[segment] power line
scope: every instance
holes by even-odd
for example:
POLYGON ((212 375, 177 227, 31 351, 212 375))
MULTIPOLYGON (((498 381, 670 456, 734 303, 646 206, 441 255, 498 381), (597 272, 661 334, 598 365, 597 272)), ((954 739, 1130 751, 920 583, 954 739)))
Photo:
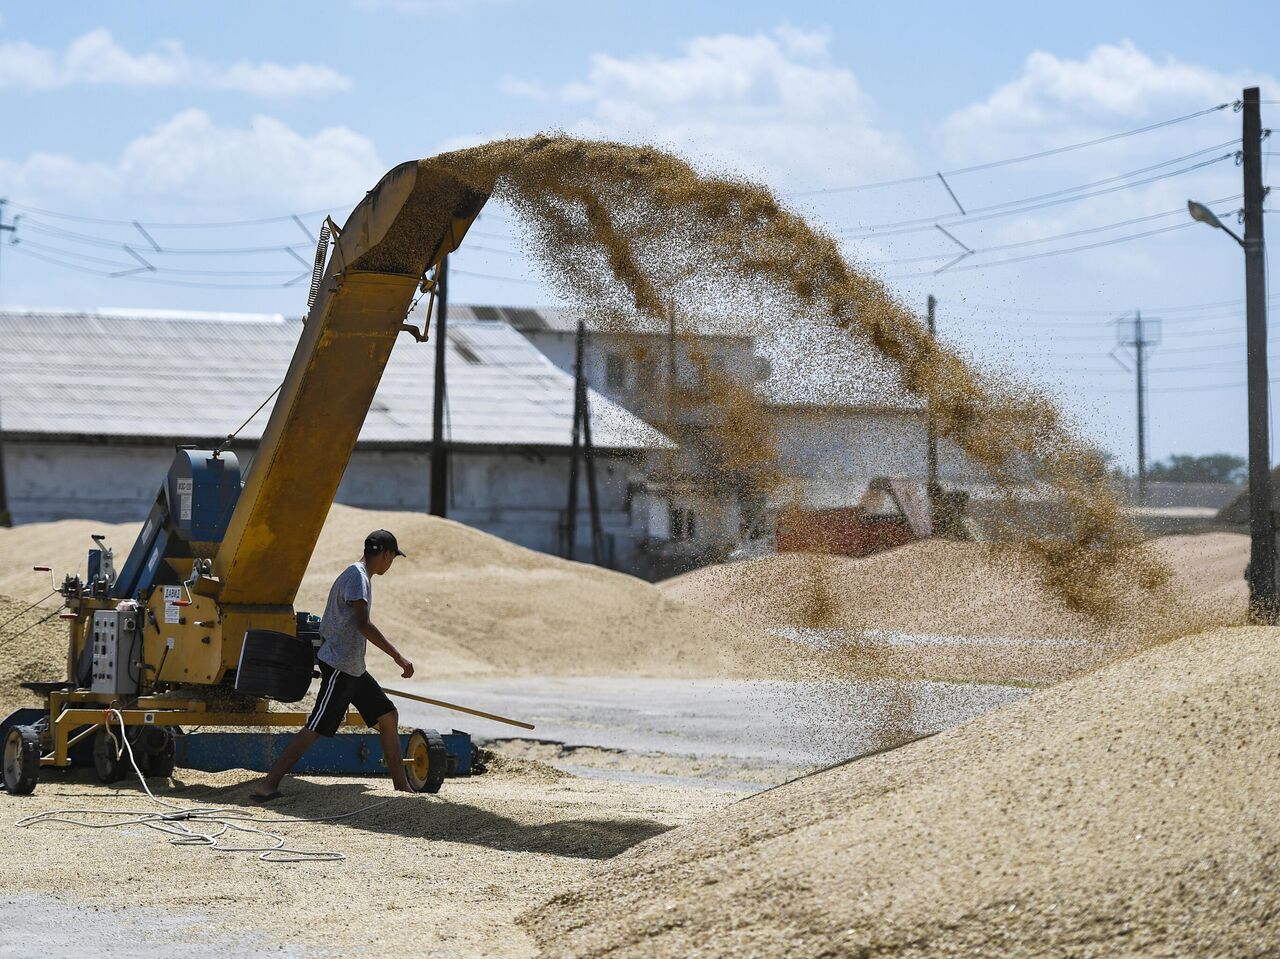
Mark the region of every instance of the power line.
MULTIPOLYGON (((1144 133, 1200 117, 1229 107, 1232 103, 1223 103, 1215 106, 1141 127, 1089 140, 1065 145, 1029 154, 939 172, 944 176, 953 176, 997 168, 1072 151, 1144 133)), ((937 172, 908 177, 840 187, 835 187, 789 193, 784 195, 795 197, 829 194, 909 184, 936 179, 937 172)))
MULTIPOLYGON (((159 272, 183 275, 210 276, 286 276, 291 277, 297 275, 298 270, 207 270, 165 267, 154 267, 152 272, 159 272)), ((38 250, 51 255, 74 256, 80 261, 91 262, 113 267, 117 270, 130 270, 136 268, 135 263, 120 263, 116 261, 50 246, 29 239, 21 242, 21 247, 38 250)))
MULTIPOLYGON (((303 243, 250 247, 216 247, 212 248, 164 247, 156 252, 161 254, 210 256, 221 255, 257 255, 274 252, 286 252, 290 250, 310 250, 312 245, 303 243)), ((29 218, 23 220, 23 229, 31 229, 43 234, 72 242, 118 249, 129 245, 126 241, 67 230, 29 218)))
MULTIPOLYGON (((71 221, 130 227, 136 226, 140 221, 142 226, 154 229, 184 229, 237 227, 263 225, 281 222, 288 222, 296 217, 307 217, 327 215, 331 209, 320 209, 295 214, 291 213, 275 216, 240 220, 193 222, 163 222, 127 220, 87 216, 56 211, 11 201, 12 205, 27 212, 71 221)), ((356 204, 349 204, 348 208, 352 207, 356 204)))
POLYGON ((837 233, 849 239, 872 239, 923 232, 934 228, 937 222, 952 224, 982 222, 1006 216, 1021 214, 1049 207, 1110 194, 1196 171, 1231 158, 1234 153, 1225 153, 1219 156, 1164 173, 1089 192, 1077 193, 1078 190, 1088 189, 1091 184, 976 208, 968 215, 950 214, 883 223, 867 227, 839 229, 837 233))
POLYGON ((211 283, 170 279, 149 273, 145 275, 129 274, 118 274, 85 267, 77 263, 71 263, 37 251, 25 249, 22 244, 13 248, 14 252, 70 270, 103 278, 131 280, 156 285, 166 285, 190 288, 213 289, 275 289, 296 285, 311 274, 301 272, 292 280, 281 283, 211 283))
MULTIPOLYGON (((1114 317, 1121 311, 1114 309, 1093 309, 1026 307, 1011 307, 1003 305, 962 301, 965 305, 986 311, 1036 314, 1052 316, 1083 316, 1114 317)), ((1244 298, 1195 304, 1180 304, 1154 308, 1153 313, 1165 314, 1183 312, 1192 312, 1223 307, 1243 307, 1245 303, 1244 298)))
MULTIPOLYGON (((984 269, 1015 264, 1095 249, 1184 229, 1196 225, 1194 221, 1188 222, 1082 245, 977 264, 955 267, 952 272, 984 269)), ((899 274, 890 278, 916 278, 931 275, 927 270, 912 273, 899 274)))
MULTIPOLYGON (((1122 227, 1174 216, 1186 216, 1186 206, 1181 206, 1176 209, 1059 234, 1027 240, 975 249, 974 254, 1003 251, 1108 231, 1122 227)), ((941 253, 882 261, 882 263, 896 265, 949 258, 954 254, 951 250, 941 253)), ((1239 199, 1241 195, 1210 201, 1210 205, 1239 199)))

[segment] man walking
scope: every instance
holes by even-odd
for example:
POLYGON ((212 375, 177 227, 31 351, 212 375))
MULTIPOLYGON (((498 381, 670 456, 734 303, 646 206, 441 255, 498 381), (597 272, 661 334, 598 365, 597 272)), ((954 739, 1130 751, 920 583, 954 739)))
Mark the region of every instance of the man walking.
POLYGON ((404 556, 391 532, 379 529, 366 536, 362 559, 346 568, 332 585, 319 629, 323 642, 317 654, 322 680, 318 698, 305 727, 294 736, 273 768, 253 792, 254 799, 265 802, 280 796, 279 787, 281 780, 320 736, 332 737, 347 715, 349 706, 354 705, 367 725, 379 729, 385 759, 396 791, 410 791, 403 766, 398 731, 398 712, 365 665, 366 643, 371 643, 391 657, 401 670, 403 679, 413 676, 414 667, 371 621, 371 577, 387 573, 397 556, 404 556))

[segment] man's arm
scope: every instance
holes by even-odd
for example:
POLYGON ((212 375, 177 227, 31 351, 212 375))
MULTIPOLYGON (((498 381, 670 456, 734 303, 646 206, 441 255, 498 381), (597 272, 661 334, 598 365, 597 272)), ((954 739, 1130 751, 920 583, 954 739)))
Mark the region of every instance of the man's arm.
POLYGON ((350 602, 357 626, 362 635, 371 643, 392 658, 395 663, 402 669, 402 678, 409 678, 413 676, 414 669, 412 662, 402 656, 396 648, 370 620, 368 603, 363 600, 355 600, 350 602))

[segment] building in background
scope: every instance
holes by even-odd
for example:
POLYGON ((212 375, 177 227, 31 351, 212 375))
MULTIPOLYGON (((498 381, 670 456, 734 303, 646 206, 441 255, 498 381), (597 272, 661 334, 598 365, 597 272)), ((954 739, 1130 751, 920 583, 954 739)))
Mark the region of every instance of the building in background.
MULTIPOLYGON (((706 431, 707 411, 696 398, 704 397, 707 378, 723 378, 752 395, 769 374, 768 361, 757 353, 755 341, 729 321, 679 314, 678 330, 668 321, 634 318, 625 332, 587 322, 583 369, 592 388, 672 439, 674 447, 651 455, 645 483, 635 496, 650 519, 645 549, 656 576, 665 576, 724 558, 764 522, 762 498, 719 465, 715 431, 706 431)), ((559 368, 571 373, 575 370, 577 330, 581 313, 565 309, 472 307, 469 315, 480 321, 510 323, 559 368)))
MULTIPOLYGON (((680 336, 663 322, 636 320, 634 333, 589 327, 583 367, 592 387, 671 437, 677 447, 652 468, 643 494, 651 501, 648 550, 664 574, 773 546, 780 515, 798 510, 813 513, 860 509, 878 480, 908 480, 923 486, 927 478, 928 423, 924 403, 906 391, 888 364, 857 349, 847 337, 812 331, 777 364, 761 353, 770 347, 745 334, 731 321, 680 315, 680 336), (758 427, 771 435, 784 483, 766 495, 726 472, 718 462, 715 431, 705 431, 706 411, 695 404, 681 404, 682 394, 703 395, 701 377, 709 370, 755 395, 762 405, 758 427)), ((560 309, 473 307, 469 316, 483 322, 509 322, 562 370, 573 371, 578 312, 560 309)), ((938 482, 980 501, 992 494, 985 476, 950 440, 938 443, 938 482)))
MULTIPOLYGON (((280 316, 134 311, 84 313, 0 312, 0 420, 8 501, 17 523, 77 517, 113 522, 144 519, 168 468, 175 445, 215 446, 250 415, 283 380, 303 324, 280 316)), ((460 310, 450 315, 446 431, 450 444, 449 517, 536 550, 559 554, 567 498, 574 381, 507 324, 471 320, 460 310)), ((405 340, 393 352, 339 489, 337 502, 367 508, 425 511, 428 501, 434 349, 405 340)), ((658 432, 602 395, 592 396, 593 424, 607 565, 644 575, 649 573, 642 546, 651 525, 635 492, 644 487, 646 459, 669 444, 658 432)), ((248 465, 271 408, 270 403, 247 423, 231 448, 248 465)), ((577 557, 589 556, 589 523, 579 519, 577 557)))

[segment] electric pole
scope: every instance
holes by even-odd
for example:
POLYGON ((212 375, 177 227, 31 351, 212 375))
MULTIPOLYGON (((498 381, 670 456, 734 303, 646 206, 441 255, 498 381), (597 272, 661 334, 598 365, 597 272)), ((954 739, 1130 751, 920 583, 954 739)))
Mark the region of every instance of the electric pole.
POLYGON ((589 394, 584 364, 586 334, 584 321, 579 318, 575 347, 574 405, 570 461, 568 502, 563 530, 565 558, 575 559, 579 464, 580 460, 585 464, 591 531, 592 562, 596 565, 604 565, 604 543, 594 459, 595 454, 590 425, 589 394))
MULTIPOLYGON (((932 404, 927 402, 927 495, 932 506, 939 495, 936 424, 932 404)), ((936 299, 934 295, 930 294, 927 299, 927 327, 931 338, 935 338, 936 333, 935 320, 936 299)))
MULTIPOLYGON (((0 420, 0 527, 12 527, 12 519, 7 497, 7 485, 4 467, 3 442, 3 424, 0 420)), ((8 224, 4 224, 4 209, 7 199, 0 199, 0 248, 3 248, 3 236, 5 232, 14 233, 19 217, 15 217, 14 221, 8 224)), ((16 237, 10 242, 16 242, 16 237)))
POLYGON ((1132 350, 1136 383, 1137 452, 1137 500, 1140 505, 1146 503, 1146 363, 1150 350, 1160 343, 1161 320, 1153 318, 1143 318, 1140 310, 1136 310, 1132 320, 1124 319, 1117 320, 1117 345, 1132 350))
POLYGON ((1244 89, 1242 100, 1242 158, 1244 209, 1243 247, 1245 262, 1248 415, 1249 488, 1251 553, 1247 571, 1251 615, 1264 622, 1275 623, 1277 615, 1276 551, 1270 459, 1265 256, 1263 204, 1265 193, 1262 183, 1260 97, 1259 87, 1244 89))
POLYGON ((432 437, 430 467, 430 494, 429 511, 432 516, 447 517, 447 494, 448 452, 444 432, 444 407, 446 399, 447 305, 447 256, 441 259, 436 278, 436 343, 433 390, 432 437))

